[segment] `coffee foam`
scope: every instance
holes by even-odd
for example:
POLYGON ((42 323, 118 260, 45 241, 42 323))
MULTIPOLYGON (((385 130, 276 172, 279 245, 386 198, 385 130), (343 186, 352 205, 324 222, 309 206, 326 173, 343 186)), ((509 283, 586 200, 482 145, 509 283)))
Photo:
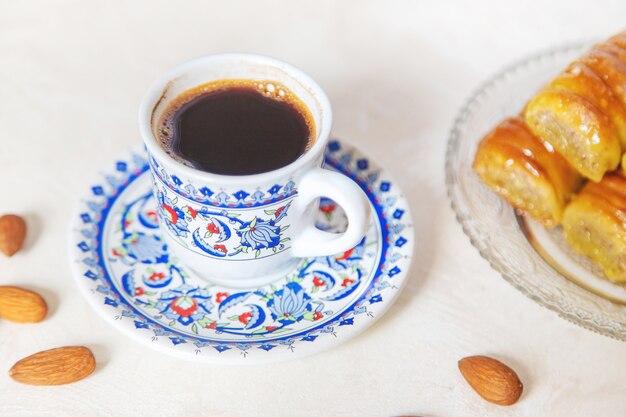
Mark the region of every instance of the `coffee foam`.
POLYGON ((292 92, 285 86, 279 82, 267 80, 235 79, 224 79, 202 84, 181 93, 169 102, 160 116, 156 125, 153 130, 160 146, 170 157, 183 164, 193 168, 192 164, 174 153, 170 144, 174 130, 173 121, 177 112, 184 106, 195 99, 203 95, 234 88, 251 88, 271 99, 288 103, 301 114, 307 124, 310 133, 305 152, 311 149, 314 144, 317 135, 313 116, 307 106, 292 92))

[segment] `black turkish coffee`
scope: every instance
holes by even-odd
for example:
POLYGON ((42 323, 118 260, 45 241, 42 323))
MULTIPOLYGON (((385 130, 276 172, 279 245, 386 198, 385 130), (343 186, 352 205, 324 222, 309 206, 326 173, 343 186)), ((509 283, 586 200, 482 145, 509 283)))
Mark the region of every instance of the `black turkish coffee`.
POLYGON ((174 158, 197 169, 212 173, 226 175, 249 175, 271 171, 287 165, 296 160, 312 146, 315 136, 315 129, 312 115, 302 101, 284 86, 277 82, 250 80, 220 80, 187 90, 173 99, 162 113, 156 130, 162 147, 174 158))

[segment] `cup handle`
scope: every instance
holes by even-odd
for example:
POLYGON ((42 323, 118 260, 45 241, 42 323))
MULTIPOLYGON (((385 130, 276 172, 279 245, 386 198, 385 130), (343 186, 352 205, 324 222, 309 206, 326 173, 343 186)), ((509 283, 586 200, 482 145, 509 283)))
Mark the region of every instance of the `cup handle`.
POLYGON ((370 216, 370 204, 365 194, 355 182, 341 174, 321 168, 316 168, 307 172, 301 180, 297 198, 292 209, 297 217, 301 217, 306 211, 311 209, 310 204, 320 197, 325 197, 333 200, 344 209, 348 220, 348 226, 346 231, 340 234, 323 231, 316 228, 314 224, 301 224, 293 239, 291 249, 294 257, 328 256, 346 251, 357 245, 366 233, 369 226, 370 216))

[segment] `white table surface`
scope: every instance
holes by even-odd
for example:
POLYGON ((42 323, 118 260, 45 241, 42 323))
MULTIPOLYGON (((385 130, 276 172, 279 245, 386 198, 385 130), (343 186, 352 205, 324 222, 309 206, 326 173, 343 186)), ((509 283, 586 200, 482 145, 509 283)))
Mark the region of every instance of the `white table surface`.
POLYGON ((403 1, 185 1, 68 1, 0 0, 0 212, 24 213, 31 229, 25 250, 11 259, 0 257, 0 284, 18 284, 41 291, 51 305, 50 317, 39 325, 20 325, 0 321, 0 416, 292 416, 393 416, 407 414, 442 417, 463 416, 626 416, 626 344, 583 330, 534 303, 505 282, 477 253, 455 220, 444 187, 444 152, 450 124, 459 108, 476 86, 507 63, 547 47, 582 39, 607 36, 626 27, 625 1, 403 1), (66 253, 68 226, 74 204, 98 170, 139 139, 136 118, 138 102, 149 84, 159 73, 194 56, 225 51, 248 51, 275 56, 299 66, 314 77, 328 93, 335 110, 334 134, 354 142, 388 168, 405 190, 414 211, 417 241, 411 278, 397 302, 383 318, 363 334, 333 350, 293 362, 265 366, 230 367, 196 364, 162 355, 124 337, 103 320, 85 303, 72 279, 66 253), (81 343, 93 349, 99 365, 94 375, 79 383, 60 387, 29 387, 12 382, 5 373, 17 359, 40 350, 81 343), (484 402, 468 388, 457 370, 457 359, 474 354, 490 354, 514 366, 526 386, 519 404, 504 409, 484 402))

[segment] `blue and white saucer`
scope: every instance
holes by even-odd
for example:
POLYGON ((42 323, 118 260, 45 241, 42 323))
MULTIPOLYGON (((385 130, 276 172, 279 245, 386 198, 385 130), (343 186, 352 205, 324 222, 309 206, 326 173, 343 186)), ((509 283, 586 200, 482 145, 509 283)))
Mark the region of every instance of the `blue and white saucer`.
MULTIPOLYGON (((334 256, 302 259, 296 270, 273 284, 249 290, 243 290, 208 284, 170 254, 158 228, 147 160, 143 150, 131 152, 113 163, 110 169, 94 184, 81 202, 70 236, 70 255, 76 280, 85 297, 101 316, 128 336, 160 351, 193 360, 231 364, 278 362, 309 355, 340 344, 366 329, 390 307, 406 281, 413 250, 413 228, 407 202, 397 184, 383 170, 357 150, 343 142, 335 140, 329 143, 325 157, 326 167, 341 172, 356 181, 367 194, 374 209, 369 231, 360 244, 352 250, 334 256)), ((346 225, 345 214, 330 200, 323 199, 320 205, 318 228, 340 232, 346 225)))

